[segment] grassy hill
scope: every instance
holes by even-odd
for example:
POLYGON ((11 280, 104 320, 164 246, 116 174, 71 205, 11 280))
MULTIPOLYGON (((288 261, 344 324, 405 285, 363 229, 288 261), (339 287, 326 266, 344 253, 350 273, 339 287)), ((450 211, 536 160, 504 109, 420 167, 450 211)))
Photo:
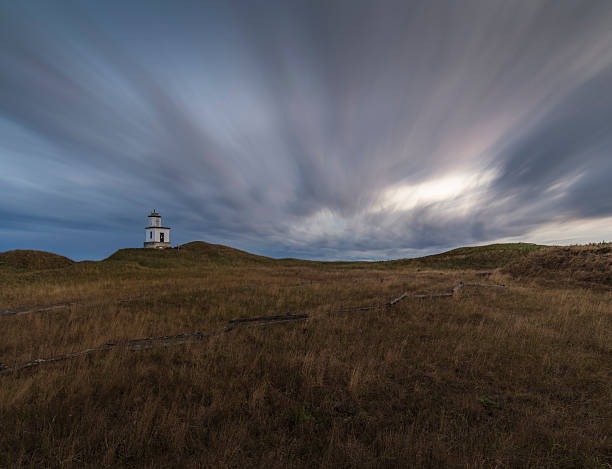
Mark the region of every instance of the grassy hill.
POLYGON ((109 257, 107 261, 135 262, 142 266, 149 267, 193 266, 203 262, 213 264, 238 266, 249 265, 260 265, 307 266, 318 268, 333 266, 337 268, 361 268, 365 266, 372 268, 390 268, 413 267, 437 269, 472 269, 476 270, 500 268, 544 247, 540 245, 525 243, 512 243, 460 248, 434 255, 417 258, 375 262, 317 261, 294 259, 275 259, 257 255, 226 246, 206 243, 201 241, 195 241, 173 249, 159 250, 137 248, 120 250, 109 257))
POLYGON ((426 268, 443 269, 492 269, 499 268, 526 256, 533 252, 540 250, 545 246, 529 243, 508 243, 504 244, 494 244, 482 246, 457 248, 443 253, 412 259, 402 259, 394 261, 388 261, 390 265, 413 266, 426 268))
POLYGON ((256 255, 240 250, 222 245, 212 244, 201 241, 195 241, 170 249, 147 249, 139 248, 121 249, 110 256, 103 262, 134 262, 142 266, 154 268, 183 267, 192 267, 202 263, 237 266, 248 265, 259 265, 273 262, 273 259, 256 255))
POLYGON ((505 266, 504 271, 516 279, 544 279, 550 282, 571 282, 579 284, 596 284, 612 287, 612 243, 600 243, 591 245, 579 246, 549 247, 535 251, 505 266))
POLYGON ((74 261, 66 257, 49 252, 32 250, 13 250, 0 253, 0 270, 11 271, 27 271, 53 269, 65 267, 74 264, 74 261))
POLYGON ((365 266, 372 268, 396 268, 411 267, 438 269, 473 269, 477 270, 498 268, 518 260, 543 247, 535 244, 520 243, 458 248, 447 252, 419 258, 377 262, 330 262, 293 259, 275 259, 250 253, 223 245, 212 244, 201 241, 195 241, 170 249, 158 250, 154 249, 132 248, 118 250, 102 262, 86 261, 77 263, 63 256, 43 251, 26 250, 17 250, 0 253, 0 269, 12 271, 32 271, 61 268, 74 265, 76 271, 100 271, 104 264, 133 264, 147 268, 192 268, 203 265, 232 266, 262 265, 291 267, 308 266, 316 268, 325 268, 332 265, 337 268, 361 268, 365 266))
POLYGON ((195 241, 172 249, 160 250, 136 248, 119 250, 105 261, 134 262, 141 266, 155 268, 192 267, 202 264, 228 266, 264 265, 290 267, 308 266, 314 268, 324 269, 332 266, 339 269, 372 268, 393 269, 411 267, 430 269, 466 269, 479 270, 500 268, 544 247, 540 245, 525 243, 512 243, 460 248, 434 255, 418 258, 376 262, 314 261, 295 259, 275 259, 257 255, 226 246, 206 243, 201 241, 195 241))

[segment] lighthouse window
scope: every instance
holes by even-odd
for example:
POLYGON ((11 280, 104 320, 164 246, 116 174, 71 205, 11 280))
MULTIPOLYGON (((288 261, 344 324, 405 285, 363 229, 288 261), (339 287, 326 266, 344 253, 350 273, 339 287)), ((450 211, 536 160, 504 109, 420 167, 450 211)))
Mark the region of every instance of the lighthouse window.
POLYGON ((160 233, 160 242, 164 242, 164 233, 160 233))
POLYGON ((152 231, 151 233, 150 231, 150 239, 152 239, 153 235, 152 231))

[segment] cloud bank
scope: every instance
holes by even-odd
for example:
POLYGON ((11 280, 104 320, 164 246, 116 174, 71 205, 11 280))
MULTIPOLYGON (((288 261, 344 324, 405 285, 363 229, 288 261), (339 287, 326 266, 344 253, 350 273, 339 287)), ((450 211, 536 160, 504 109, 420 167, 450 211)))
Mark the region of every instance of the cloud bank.
POLYGON ((100 258, 122 247, 141 246, 145 215, 155 207, 173 229, 173 243, 202 239, 269 255, 330 259, 378 259, 422 254, 457 246, 501 240, 565 242, 612 238, 612 3, 605 1, 391 1, 182 2, 0 2, 0 250, 19 248, 48 249, 78 258, 100 258))

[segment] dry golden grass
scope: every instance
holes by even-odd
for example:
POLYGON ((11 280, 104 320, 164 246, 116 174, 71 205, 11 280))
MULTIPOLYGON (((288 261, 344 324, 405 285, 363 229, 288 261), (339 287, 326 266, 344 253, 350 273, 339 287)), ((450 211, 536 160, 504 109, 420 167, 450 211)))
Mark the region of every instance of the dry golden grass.
POLYGON ((425 270, 423 265, 388 268, 380 265, 308 264, 275 262, 238 265, 211 263, 147 267, 133 262, 100 263, 81 263, 58 270, 1 274, 0 309, 78 300, 80 304, 46 312, 0 317, 0 362, 8 365, 89 348, 112 340, 214 330, 233 318, 301 312, 309 313, 309 321, 262 328, 238 329, 196 344, 135 352, 122 348, 0 376, 0 467, 456 467, 605 467, 611 464, 612 293, 607 290, 522 282, 495 271, 490 281, 509 284, 509 289, 465 287, 458 298, 405 299, 388 309, 338 313, 341 308, 382 303, 406 291, 413 293, 448 291, 459 281, 482 281, 473 270, 425 270))
POLYGON ((532 278, 540 281, 545 280, 555 282, 569 282, 575 285, 612 287, 612 243, 597 243, 592 245, 559 247, 549 247, 532 252, 527 256, 516 260, 505 267, 504 271, 519 279, 527 279, 532 278))

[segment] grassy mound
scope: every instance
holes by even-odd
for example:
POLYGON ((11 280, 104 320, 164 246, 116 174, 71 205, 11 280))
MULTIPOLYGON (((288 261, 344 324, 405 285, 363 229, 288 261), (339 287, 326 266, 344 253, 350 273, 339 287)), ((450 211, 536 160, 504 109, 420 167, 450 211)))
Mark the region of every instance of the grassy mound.
POLYGON ((523 258, 506 266, 504 272, 511 274, 514 278, 540 278, 557 282, 566 281, 612 286, 612 243, 601 243, 586 246, 552 247, 534 252, 523 258))
POLYGON ((524 257, 545 246, 526 243, 495 244, 484 246, 459 248, 443 253, 420 258, 368 263, 358 262, 323 262, 292 259, 274 259, 249 253, 241 250, 222 245, 212 244, 200 241, 194 241, 175 248, 162 250, 137 248, 121 249, 109 257, 106 261, 134 262, 144 267, 162 268, 177 267, 193 267, 204 263, 234 266, 276 264, 286 266, 306 266, 323 268, 330 265, 340 268, 359 268, 365 265, 376 268, 388 268, 417 267, 437 269, 469 269, 478 270, 499 268, 524 257))
POLYGON ((12 271, 28 271, 52 269, 61 268, 71 265, 75 262, 66 257, 49 252, 33 250, 13 250, 0 253, 0 269, 12 271))
POLYGON ((194 241, 172 249, 149 249, 139 248, 121 249, 110 256, 104 261, 112 261, 135 262, 144 267, 162 268, 183 266, 188 267, 206 263, 220 265, 240 266, 251 264, 263 264, 271 262, 270 258, 256 255, 230 247, 198 241, 194 241))
POLYGON ((512 262, 527 256, 533 252, 539 250, 545 246, 528 243, 506 243, 472 247, 464 247, 438 254, 414 259, 403 259, 389 262, 392 264, 398 264, 403 266, 411 265, 419 267, 439 269, 492 269, 502 267, 512 262))
POLYGON ((201 241, 195 241, 180 246, 179 251, 188 253, 195 256, 213 261, 228 260, 238 263, 258 262, 257 263, 269 261, 273 259, 263 256, 256 255, 248 252, 222 245, 212 244, 201 241))

